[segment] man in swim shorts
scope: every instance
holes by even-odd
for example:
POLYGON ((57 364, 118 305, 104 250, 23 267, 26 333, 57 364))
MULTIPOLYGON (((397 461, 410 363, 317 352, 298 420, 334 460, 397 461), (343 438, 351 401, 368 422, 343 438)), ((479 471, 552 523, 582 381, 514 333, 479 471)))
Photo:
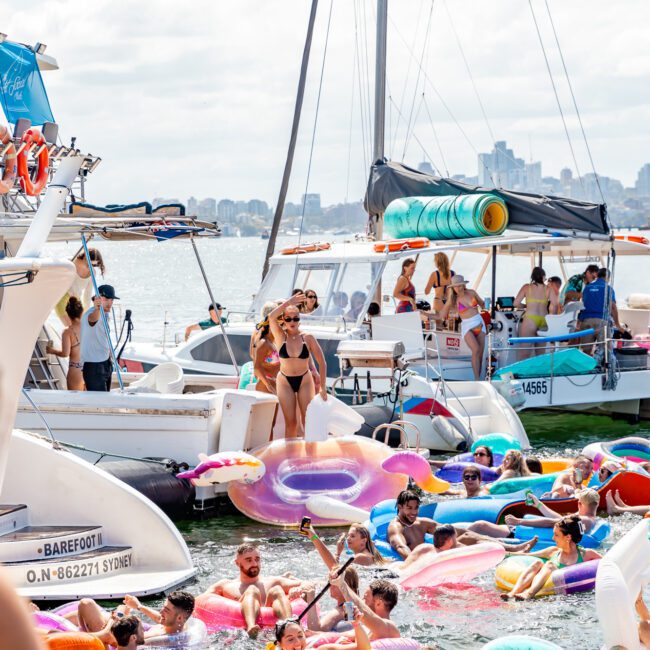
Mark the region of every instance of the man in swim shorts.
MULTIPOLYGON (((390 522, 388 529, 388 540, 394 550, 405 560, 413 553, 419 555, 429 552, 431 546, 425 542, 425 534, 434 534, 440 524, 431 519, 419 517, 420 497, 411 490, 404 490, 399 495, 397 501, 397 517, 390 522)), ((455 526, 454 528, 458 536, 457 545, 466 546, 488 541, 497 541, 510 551, 528 551, 537 542, 537 537, 527 542, 520 544, 510 544, 473 528, 474 524, 466 529, 455 526)))
MULTIPOLYGON (((124 606, 116 610, 126 616, 133 610, 137 610, 156 623, 144 633, 144 639, 176 634, 183 630, 194 609, 194 597, 187 592, 179 590, 169 594, 163 607, 160 611, 142 605, 137 597, 127 594, 124 599, 124 606)), ((82 599, 79 603, 77 614, 77 621, 79 628, 93 634, 106 644, 115 645, 112 630, 115 621, 113 616, 101 607, 92 599, 82 599)))
MULTIPOLYGON (((383 639, 400 637, 399 629, 390 619, 390 613, 398 603, 398 587, 386 579, 378 579, 371 581, 361 598, 347 585, 342 576, 337 575, 336 568, 330 572, 330 584, 339 588, 346 600, 353 602, 362 614, 361 621, 367 632, 371 642, 383 639)), ((354 632, 347 632, 343 636, 354 638, 354 632)), ((354 645, 344 647, 354 650, 354 645)))
POLYGON ((291 617, 292 611, 288 595, 290 590, 301 587, 302 582, 294 578, 278 576, 260 577, 261 567, 261 558, 257 546, 245 542, 239 546, 236 552, 235 563, 239 570, 239 579, 223 579, 217 582, 207 589, 205 593, 216 594, 240 602, 241 611, 246 625, 246 630, 251 638, 257 637, 260 630, 257 620, 262 606, 267 606, 272 608, 275 615, 278 619, 287 619, 291 617))

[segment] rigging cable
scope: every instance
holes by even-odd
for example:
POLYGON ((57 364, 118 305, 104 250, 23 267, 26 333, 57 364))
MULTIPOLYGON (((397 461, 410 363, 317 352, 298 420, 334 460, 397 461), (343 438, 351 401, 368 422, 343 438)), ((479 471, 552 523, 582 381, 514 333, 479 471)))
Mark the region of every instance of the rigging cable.
MULTIPOLYGON (((445 175, 449 178, 449 171, 447 163, 445 158, 443 152, 438 136, 433 119, 426 100, 424 91, 422 95, 425 108, 427 112, 432 129, 435 141, 439 151, 443 164, 445 171, 445 175)), ((439 171, 439 175, 442 176, 442 175, 439 171)))
MULTIPOLYGON (((315 112, 309 156, 307 169, 307 173, 305 187, 305 191, 303 197, 298 243, 302 243, 302 235, 303 231, 307 196, 308 192, 316 133, 322 89, 329 38, 333 7, 333 0, 330 0, 330 4, 324 48, 315 112)), ((297 255, 295 261, 295 268, 297 268, 297 255)))
POLYGON ((580 127, 585 145, 592 169, 601 198, 602 202, 605 203, 605 200, 598 175, 596 171, 594 162, 583 124, 567 68, 558 37, 547 0, 544 0, 547 12, 563 68, 580 127))
POLYGON ((445 0, 442 1, 446 11, 452 31, 459 49, 466 69, 479 105, 493 145, 495 144, 496 140, 487 115, 484 105, 482 101, 476 84, 467 59, 453 20, 445 0))
MULTIPOLYGON (((427 24, 423 43, 421 56, 418 65, 418 69, 412 103, 407 126, 406 134, 402 156, 402 163, 405 158, 409 140, 409 135, 411 128, 417 121, 417 114, 413 122, 412 120, 414 108, 420 82, 420 78, 423 67, 424 58, 426 53, 429 40, 434 0, 431 0, 431 2, 427 24)), ((418 109, 418 114, 421 107, 421 103, 418 109)))
POLYGON ((358 5, 357 0, 355 0, 354 5, 355 37, 355 50, 356 62, 358 73, 358 79, 359 101, 361 125, 361 132, 363 152, 364 174, 365 174, 370 165, 370 160, 369 149, 370 145, 367 130, 364 101, 364 94, 363 89, 364 83, 361 49, 361 38, 358 26, 358 21, 357 11, 358 5))
POLYGON ((551 83, 558 107, 566 136, 581 187, 584 196, 584 187, 582 177, 580 173, 578 164, 573 146, 571 140, 568 128, 555 83, 539 27, 532 4, 532 0, 528 0, 528 2, 537 34, 540 44, 551 83))
POLYGON ((356 52, 353 56, 352 73, 352 87, 351 91, 350 114, 349 124, 348 145, 346 190, 345 195, 345 202, 347 205, 349 194, 351 167, 352 137, 354 113, 354 102, 356 86, 356 69, 355 64, 356 52))

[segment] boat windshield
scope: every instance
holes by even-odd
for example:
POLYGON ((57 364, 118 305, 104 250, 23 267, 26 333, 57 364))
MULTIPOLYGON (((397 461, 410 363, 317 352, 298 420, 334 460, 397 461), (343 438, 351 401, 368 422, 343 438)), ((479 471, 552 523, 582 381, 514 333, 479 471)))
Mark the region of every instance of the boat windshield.
POLYGON ((385 263, 381 261, 376 262, 362 261, 353 263, 339 262, 329 262, 309 263, 306 259, 296 264, 273 264, 253 302, 254 313, 259 314, 262 307, 267 301, 285 299, 296 289, 315 292, 318 296, 319 308, 309 317, 314 320, 329 321, 344 319, 347 325, 351 326, 364 317, 385 263))

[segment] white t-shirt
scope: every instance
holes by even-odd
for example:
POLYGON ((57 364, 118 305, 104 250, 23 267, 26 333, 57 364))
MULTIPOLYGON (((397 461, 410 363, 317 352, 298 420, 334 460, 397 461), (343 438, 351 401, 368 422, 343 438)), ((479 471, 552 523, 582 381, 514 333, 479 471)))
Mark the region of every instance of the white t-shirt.
POLYGON ((102 362, 110 359, 110 347, 102 320, 101 315, 99 320, 93 326, 88 321, 88 317, 95 310, 94 305, 82 315, 81 322, 81 335, 80 348, 81 362, 102 362))

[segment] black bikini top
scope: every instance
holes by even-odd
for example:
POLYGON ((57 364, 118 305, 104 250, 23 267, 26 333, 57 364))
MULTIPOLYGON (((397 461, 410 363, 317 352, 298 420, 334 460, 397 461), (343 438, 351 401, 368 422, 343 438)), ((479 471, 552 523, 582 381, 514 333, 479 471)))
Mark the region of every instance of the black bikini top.
POLYGON ((286 339, 283 343, 279 350, 278 354, 280 358, 285 359, 294 358, 301 359, 305 359, 309 358, 310 353, 307 345, 305 342, 303 336, 303 345, 301 351, 297 357, 293 357, 289 355, 286 344, 286 339))

